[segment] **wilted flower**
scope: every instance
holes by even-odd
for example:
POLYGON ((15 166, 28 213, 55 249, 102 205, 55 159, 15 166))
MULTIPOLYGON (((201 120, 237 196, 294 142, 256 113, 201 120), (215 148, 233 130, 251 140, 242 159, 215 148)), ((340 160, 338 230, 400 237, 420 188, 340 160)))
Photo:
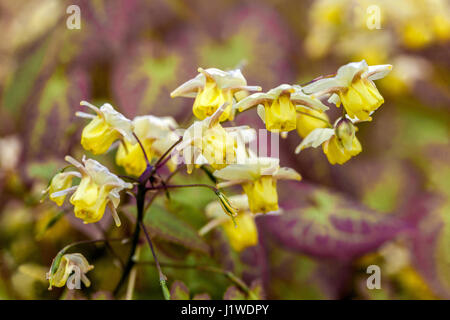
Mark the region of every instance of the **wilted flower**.
POLYGON ((258 241, 258 233, 255 221, 255 215, 250 212, 249 208, 248 197, 245 195, 237 195, 229 197, 229 201, 235 210, 238 212, 235 218, 235 224, 229 218, 224 216, 221 208, 221 204, 219 204, 215 201, 210 203, 206 206, 206 216, 211 219, 199 232, 200 235, 204 235, 214 228, 220 226, 222 227, 230 241, 231 246, 237 251, 241 251, 247 247, 257 245, 258 241))
POLYGON ((101 154, 106 152, 114 141, 119 140, 117 139, 125 140, 132 144, 137 142, 133 136, 133 127, 132 122, 120 113, 115 110, 110 104, 104 104, 100 109, 91 104, 83 100, 79 105, 87 106, 96 112, 96 116, 82 112, 77 112, 76 115, 80 117, 92 119, 90 123, 82 131, 81 143, 84 149, 96 154, 101 154))
POLYGON ((308 136, 304 138, 300 145, 296 149, 295 151, 298 155, 304 148, 313 147, 315 148, 321 145, 325 154, 327 157, 330 164, 342 164, 348 161, 352 157, 358 155, 362 150, 361 144, 355 135, 356 129, 353 124, 349 119, 345 119, 339 118, 336 122, 334 128, 318 128, 313 130, 308 136))
POLYGON ((220 183, 216 186, 220 188, 238 184, 241 184, 248 197, 250 210, 254 213, 264 213, 278 210, 278 196, 276 186, 277 179, 285 179, 300 180, 301 176, 294 170, 289 168, 280 168, 279 163, 279 159, 266 157, 248 159, 248 163, 244 164, 231 164, 224 168, 214 172, 214 176, 227 181, 220 183))
POLYGON ((319 96, 332 94, 329 101, 334 103, 339 107, 342 102, 346 111, 351 118, 356 118, 363 121, 369 121, 373 118, 369 116, 385 102, 372 80, 382 79, 392 69, 392 65, 384 65, 368 66, 364 59, 361 62, 356 62, 350 63, 339 68, 336 76, 318 80, 302 88, 305 92, 319 96))
POLYGON ((225 103, 211 116, 201 121, 195 121, 189 128, 184 131, 182 142, 174 149, 181 154, 187 167, 188 173, 192 172, 194 165, 210 164, 214 169, 219 169, 224 167, 230 163, 236 163, 239 158, 245 157, 245 143, 255 138, 255 134, 254 130, 246 126, 225 128, 220 125, 219 119, 226 107, 225 103))
MULTIPOLYGON (((173 131, 178 126, 175 120, 171 117, 157 117, 149 115, 136 117, 133 121, 134 131, 142 144, 150 162, 154 158, 161 156, 165 152, 178 140, 178 135, 173 131)), ((133 144, 125 140, 119 147, 116 156, 116 163, 124 167, 127 173, 137 176, 140 176, 146 168, 146 161, 142 149, 138 143, 133 144)), ((168 165, 171 170, 175 169, 176 163, 169 160, 168 165)))
POLYGON ((49 281, 49 290, 51 290, 52 286, 59 287, 63 287, 66 283, 70 276, 73 272, 80 277, 80 280, 84 283, 86 287, 89 287, 91 283, 85 274, 94 268, 94 266, 90 265, 86 259, 82 254, 78 253, 69 254, 59 255, 54 259, 49 271, 46 275, 46 277, 49 281))
POLYGON ((243 99, 235 105, 235 108, 239 109, 241 112, 255 106, 258 106, 258 114, 263 121, 265 122, 267 130, 273 132, 287 132, 296 129, 296 109, 296 105, 300 105, 304 108, 323 111, 328 109, 321 101, 311 96, 309 96, 303 93, 300 86, 293 86, 284 84, 270 90, 266 93, 255 93, 243 99))
MULTIPOLYGON (((126 182, 121 179, 111 172, 97 161, 83 157, 82 164, 70 156, 66 156, 65 160, 75 166, 79 171, 79 173, 73 173, 67 172, 68 175, 81 176, 81 180, 79 185, 55 192, 50 193, 50 198, 56 199, 55 201, 61 201, 60 199, 69 193, 75 191, 70 199, 71 204, 74 205, 74 210, 75 216, 81 219, 86 223, 91 223, 99 221, 103 216, 107 204, 110 209, 117 226, 120 226, 120 220, 116 211, 120 201, 120 197, 119 192, 123 190, 132 188, 132 184, 126 182)), ((63 176, 57 179, 62 181, 68 185, 63 176)), ((58 187, 62 185, 59 182, 58 187)))
POLYGON ((194 115, 201 120, 212 115, 217 109, 225 103, 227 103, 227 106, 219 118, 220 121, 231 120, 235 117, 232 108, 234 94, 240 91, 258 91, 262 88, 255 86, 247 86, 247 82, 239 69, 227 71, 223 71, 219 69, 213 68, 206 69, 198 68, 199 74, 194 78, 186 82, 180 86, 171 93, 171 97, 195 97, 193 108, 194 115))

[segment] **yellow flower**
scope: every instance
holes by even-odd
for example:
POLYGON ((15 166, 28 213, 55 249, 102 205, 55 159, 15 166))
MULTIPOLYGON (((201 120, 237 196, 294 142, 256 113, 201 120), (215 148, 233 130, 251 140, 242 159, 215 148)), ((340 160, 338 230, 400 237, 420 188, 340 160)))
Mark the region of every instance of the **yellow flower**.
POLYGON ((254 213, 264 213, 278 210, 278 197, 276 187, 276 181, 279 179, 285 179, 300 180, 301 176, 294 170, 289 168, 280 168, 279 163, 279 159, 265 157, 267 158, 249 158, 247 164, 231 164, 224 168, 214 172, 215 177, 229 181, 221 182, 216 186, 220 188, 238 184, 242 185, 244 191, 248 197, 250 211, 254 213))
POLYGON ((305 108, 322 111, 328 109, 319 100, 307 95, 303 93, 300 86, 294 86, 283 84, 270 90, 266 93, 255 93, 239 101, 234 107, 241 112, 255 106, 258 106, 258 114, 263 121, 265 122, 267 130, 273 132, 287 132, 295 129, 296 127, 297 116, 296 111, 298 107, 295 105, 301 105, 305 108))
POLYGON ((82 112, 77 112, 76 115, 80 117, 92 119, 90 123, 84 128, 82 132, 81 143, 84 149, 93 153, 94 154, 100 154, 104 153, 108 150, 112 143, 119 139, 125 139, 132 144, 137 143, 133 136, 133 126, 131 121, 118 112, 109 104, 104 104, 100 109, 84 101, 79 104, 89 107, 97 113, 96 116, 82 112))
POLYGON ((226 102, 229 103, 227 107, 220 118, 220 121, 224 121, 229 119, 232 120, 231 112, 232 108, 233 100, 233 94, 231 90, 221 90, 212 78, 208 77, 207 76, 206 81, 204 88, 200 88, 197 95, 193 105, 193 113, 197 118, 202 120, 209 116, 211 116, 217 109, 219 107, 226 102))
POLYGON ((71 204, 74 205, 74 212, 76 217, 82 219, 86 223, 91 223, 99 221, 103 216, 107 204, 109 200, 108 195, 113 187, 106 185, 98 185, 90 176, 86 176, 81 179, 80 184, 70 199, 71 204))
POLYGON ((235 218, 235 223, 229 218, 224 216, 219 204, 215 201, 207 205, 206 210, 206 216, 211 219, 199 232, 200 235, 204 235, 215 227, 221 226, 228 238, 233 249, 239 252, 248 247, 253 246, 258 244, 258 233, 255 221, 255 215, 249 211, 249 205, 247 195, 236 195, 229 197, 229 201, 233 207, 238 213, 235 218))
POLYGON ((72 254, 65 254, 61 256, 59 255, 54 259, 49 272, 45 275, 49 281, 49 290, 51 290, 52 286, 59 287, 63 287, 66 283, 72 273, 75 273, 75 282, 79 276, 78 281, 82 281, 86 287, 89 287, 91 283, 85 274, 94 268, 94 266, 90 265, 86 259, 82 254, 78 253, 74 253, 72 254))
POLYGON ((209 164, 215 169, 220 169, 231 163, 236 163, 242 156, 245 152, 245 143, 255 138, 255 131, 247 126, 225 128, 220 125, 219 119, 225 109, 226 105, 224 104, 211 116, 201 121, 194 122, 189 128, 184 131, 182 142, 176 146, 175 151, 179 153, 187 167, 188 173, 191 173, 194 167, 204 164, 209 164))
MULTIPOLYGON (((140 146, 138 143, 133 145, 127 142, 123 143, 125 144, 120 144, 118 150, 116 154, 116 161, 117 165, 124 167, 127 174, 136 176, 140 176, 145 170, 147 165, 145 159, 144 155, 140 146)), ((147 139, 140 139, 146 153, 150 160, 152 157, 151 140, 147 139)))
POLYGON ((65 160, 77 168, 80 172, 67 172, 67 174, 82 177, 79 185, 50 193, 50 198, 59 199, 74 191, 75 191, 71 197, 70 202, 74 207, 75 216, 81 219, 86 223, 91 223, 99 221, 103 216, 107 204, 110 209, 117 226, 120 226, 120 221, 116 209, 120 202, 120 197, 119 192, 123 190, 132 188, 132 184, 127 183, 112 173, 105 167, 95 160, 83 158, 83 164, 77 161, 70 156, 66 156, 65 160))
POLYGON ((263 212, 278 211, 278 197, 276 185, 276 180, 271 177, 273 176, 263 176, 258 179, 252 182, 248 183, 242 185, 244 191, 249 198, 250 211, 254 212, 263 212))
MULTIPOLYGON (((171 117, 164 117, 160 118, 148 115, 137 117, 133 120, 134 132, 141 142, 143 146, 149 161, 162 155, 178 140, 178 135, 173 131, 177 126, 176 121, 171 117)), ((125 168, 127 174, 139 176, 145 171, 146 167, 145 157, 139 144, 132 144, 125 140, 119 147, 116 156, 116 163, 125 168)), ((177 164, 169 160, 168 165, 170 170, 174 170, 177 164)))
POLYGON ((304 138, 312 131, 317 128, 324 128, 328 127, 328 123, 329 119, 326 113, 318 111, 305 108, 298 108, 299 112, 297 116, 297 131, 300 136, 304 138))
POLYGON ((247 82, 239 69, 228 71, 224 71, 214 68, 205 69, 199 68, 198 70, 199 74, 194 78, 186 82, 172 92, 171 97, 183 96, 184 97, 195 97, 193 108, 193 113, 198 119, 202 120, 213 115, 219 107, 227 102, 227 106, 221 115, 219 121, 233 120, 234 116, 234 112, 232 108, 234 95, 243 91, 261 90, 261 87, 251 86, 247 86, 247 82))
POLYGON ((381 79, 391 71, 392 65, 385 65, 369 66, 363 59, 361 62, 350 63, 339 68, 336 76, 329 78, 320 79, 302 88, 305 93, 314 94, 317 96, 331 95, 329 102, 333 102, 339 107, 341 102, 350 117, 358 119, 362 121, 369 121, 373 119, 369 116, 385 102, 372 80, 381 79))
POLYGON ((228 238, 233 249, 239 252, 250 246, 254 246, 258 244, 258 234, 256 225, 254 219, 253 215, 250 213, 238 215, 235 219, 236 225, 230 220, 226 221, 222 226, 228 238))
POLYGON ((355 156, 361 152, 362 148, 360 142, 355 136, 352 141, 352 146, 350 150, 346 149, 339 141, 335 135, 330 140, 325 142, 322 146, 323 147, 323 151, 327 157, 328 161, 332 164, 342 164, 348 161, 351 157, 355 156))
POLYGON ((298 155, 304 148, 313 147, 315 148, 321 145, 325 154, 327 157, 330 164, 342 164, 348 161, 352 157, 358 155, 362 150, 361 144, 355 135, 356 129, 350 119, 344 118, 338 118, 335 123, 334 128, 316 128, 305 137, 295 151, 298 155))
POLYGON ((57 192, 68 189, 72 186, 72 180, 74 176, 82 178, 78 172, 62 172, 55 175, 52 179, 48 188, 43 192, 49 194, 49 198, 59 206, 61 206, 65 200, 66 194, 61 195, 59 196, 54 196, 57 195, 57 192))

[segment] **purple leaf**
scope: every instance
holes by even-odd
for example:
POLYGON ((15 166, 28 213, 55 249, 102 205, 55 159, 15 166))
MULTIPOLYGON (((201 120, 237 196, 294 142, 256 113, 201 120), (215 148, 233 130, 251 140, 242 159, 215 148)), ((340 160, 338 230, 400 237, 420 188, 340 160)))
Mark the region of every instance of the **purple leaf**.
POLYGON ((408 230, 406 222, 399 219, 378 213, 362 206, 341 195, 324 189, 302 183, 289 185, 289 199, 286 203, 288 209, 279 216, 266 216, 260 219, 258 223, 262 229, 274 235, 277 240, 285 247, 298 252, 320 257, 348 260, 375 249, 387 240, 391 239, 400 232, 408 230))

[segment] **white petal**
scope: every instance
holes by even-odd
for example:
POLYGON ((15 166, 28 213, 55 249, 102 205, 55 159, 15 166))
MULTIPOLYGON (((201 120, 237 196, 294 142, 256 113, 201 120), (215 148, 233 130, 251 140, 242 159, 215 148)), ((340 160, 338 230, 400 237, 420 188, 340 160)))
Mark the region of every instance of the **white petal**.
POLYGON ((274 98, 272 97, 266 93, 255 93, 251 95, 239 101, 239 102, 235 104, 235 108, 239 110, 241 112, 258 105, 261 104, 266 101, 270 101, 274 98))
POLYGON ((67 195, 68 194, 74 191, 79 187, 77 186, 72 186, 70 188, 55 192, 49 195, 54 198, 67 195))
POLYGON ((387 64, 385 65, 381 65, 369 66, 367 71, 362 75, 366 77, 371 80, 377 80, 385 77, 392 69, 392 65, 387 64))
POLYGON ((299 181, 301 180, 301 176, 298 172, 291 168, 283 167, 281 168, 280 168, 274 176, 274 178, 278 179, 295 180, 299 181))
POLYGON ((258 105, 257 109, 257 113, 258 115, 265 124, 265 107, 262 105, 258 105))
POLYGON ((317 128, 308 134, 308 135, 300 144, 296 149, 295 152, 297 154, 302 150, 309 147, 313 147, 315 148, 319 146, 324 142, 328 140, 335 134, 334 129, 328 128, 317 128))
POLYGON ((181 85, 170 93, 170 95, 172 98, 180 96, 183 97, 195 97, 199 88, 202 88, 205 84, 205 79, 203 75, 198 75, 196 78, 189 80, 181 85))
POLYGON ((292 94, 291 95, 291 101, 295 104, 304 106, 314 110, 323 111, 325 111, 329 109, 328 107, 323 104, 320 100, 313 95, 308 95, 304 94, 301 90, 298 90, 292 94))

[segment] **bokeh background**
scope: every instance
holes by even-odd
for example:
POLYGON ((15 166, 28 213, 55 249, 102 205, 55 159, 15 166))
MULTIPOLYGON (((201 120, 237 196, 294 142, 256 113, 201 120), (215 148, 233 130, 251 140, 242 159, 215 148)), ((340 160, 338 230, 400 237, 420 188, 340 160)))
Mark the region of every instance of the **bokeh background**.
MULTIPOLYGON (((358 135, 364 151, 343 166, 330 166, 321 150, 309 149, 296 156, 293 152, 300 139, 294 131, 280 143, 282 165, 294 167, 304 176, 301 183, 279 182, 279 193, 285 213, 280 216, 257 217, 259 244, 240 253, 233 251, 220 227, 204 239, 195 232, 206 222, 204 207, 215 195, 190 189, 173 192, 171 203, 157 202, 147 215, 147 221, 162 261, 212 265, 233 272, 264 297, 272 299, 450 299, 450 155, 449 136, 450 102, 450 3, 445 0, 328 0, 306 1, 268 0, 225 1, 137 0, 82 1, 44 0, 0 0, 0 299, 109 299, 120 274, 120 266, 105 246, 87 246, 79 249, 96 268, 88 274, 93 283, 91 287, 72 292, 62 289, 47 290, 45 274, 57 252, 65 245, 77 240, 128 236, 133 230, 129 221, 119 229, 112 226, 108 214, 98 225, 84 225, 69 211, 60 209, 50 202, 40 202, 41 192, 69 154, 79 158, 85 153, 79 144, 81 129, 86 122, 74 116, 82 99, 98 105, 108 101, 129 118, 142 114, 172 115, 185 127, 191 120, 191 99, 171 99, 168 94, 180 84, 194 76, 198 67, 234 68, 240 65, 250 85, 261 85, 265 91, 282 83, 303 84, 320 75, 334 73, 340 65, 364 59, 370 64, 393 64, 393 72, 376 83, 386 102, 375 114, 373 122, 360 124, 358 135), (380 291, 366 288, 367 266, 380 265, 382 278, 380 291), (68 30, 66 8, 73 3, 81 8, 81 30, 68 30), (367 7, 377 4, 381 15, 381 29, 369 29, 367 7)), ((175 297, 185 297, 239 298, 244 296, 223 275, 190 269, 164 268, 175 297)), ((162 299, 157 274, 153 266, 137 268, 135 298, 162 299)), ((261 128, 256 112, 248 111, 237 118, 238 123, 248 123, 261 128)), ((114 163, 112 154, 100 158, 116 172, 122 172, 114 163)), ((179 175, 178 181, 208 181, 200 174, 189 177, 179 175)), ((148 260, 152 256, 143 245, 140 255, 148 260)), ((127 247, 117 245, 116 251, 125 257, 127 247)), ((124 204, 122 214, 134 214, 124 204)))

